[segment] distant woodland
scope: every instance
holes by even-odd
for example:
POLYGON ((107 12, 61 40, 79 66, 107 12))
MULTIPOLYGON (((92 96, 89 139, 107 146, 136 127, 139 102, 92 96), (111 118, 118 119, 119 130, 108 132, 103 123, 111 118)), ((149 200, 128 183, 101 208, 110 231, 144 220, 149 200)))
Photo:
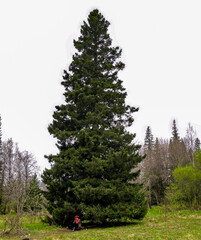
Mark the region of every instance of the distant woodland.
POLYGON ((189 123, 186 130, 186 136, 181 139, 175 120, 173 120, 172 127, 172 135, 171 139, 159 139, 154 137, 150 126, 147 127, 144 143, 140 151, 146 156, 140 166, 141 172, 140 179, 147 191, 147 194, 149 206, 169 203, 182 207, 199 208, 201 203, 201 158, 200 141, 193 126, 189 123))

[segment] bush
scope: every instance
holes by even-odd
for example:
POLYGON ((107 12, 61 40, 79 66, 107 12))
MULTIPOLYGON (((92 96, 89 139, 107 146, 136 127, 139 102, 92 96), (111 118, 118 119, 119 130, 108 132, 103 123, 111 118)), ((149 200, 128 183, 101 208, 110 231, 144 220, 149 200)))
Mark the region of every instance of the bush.
POLYGON ((201 183, 201 172, 198 168, 191 166, 187 166, 185 167, 180 167, 176 168, 173 172, 173 179, 167 192, 167 198, 171 204, 178 204, 181 206, 189 207, 198 209, 201 205, 201 187, 200 189, 201 183))

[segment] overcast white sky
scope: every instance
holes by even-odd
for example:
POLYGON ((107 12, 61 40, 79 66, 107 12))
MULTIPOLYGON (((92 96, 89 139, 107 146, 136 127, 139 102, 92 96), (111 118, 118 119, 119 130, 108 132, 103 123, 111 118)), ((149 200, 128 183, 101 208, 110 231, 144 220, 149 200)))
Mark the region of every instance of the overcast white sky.
POLYGON ((125 70, 120 74, 128 93, 127 100, 129 104, 140 107, 140 111, 135 114, 135 121, 131 131, 137 133, 136 140, 143 141, 146 127, 150 125, 154 137, 170 138, 171 134, 171 123, 173 119, 177 120, 180 136, 184 136, 188 122, 192 123, 201 139, 200 85, 201 74, 201 0, 170 0, 166 1, 160 0, 126 0, 122 1, 110 0, 0 0, 0 112, 2 119, 3 140, 12 137, 14 141, 19 143, 20 150, 27 150, 33 153, 42 169, 48 166, 47 160, 42 157, 46 154, 54 153, 56 149, 54 141, 47 131, 47 126, 52 120, 52 115, 55 106, 63 102, 63 88, 60 83, 62 79, 63 70, 67 68, 74 53, 73 40, 80 36, 80 27, 83 21, 87 19, 89 12, 95 8, 99 9, 107 20, 111 23, 110 30, 114 45, 119 46, 123 49, 122 61, 126 64, 125 70))

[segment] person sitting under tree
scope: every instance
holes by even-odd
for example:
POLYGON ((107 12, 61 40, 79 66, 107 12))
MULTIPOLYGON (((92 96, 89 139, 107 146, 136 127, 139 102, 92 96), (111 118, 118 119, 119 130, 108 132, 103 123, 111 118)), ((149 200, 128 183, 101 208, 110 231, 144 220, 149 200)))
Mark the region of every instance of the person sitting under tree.
POLYGON ((75 229, 79 229, 81 226, 81 222, 78 215, 77 216, 76 214, 75 219, 73 223, 73 230, 72 230, 74 233, 75 229))

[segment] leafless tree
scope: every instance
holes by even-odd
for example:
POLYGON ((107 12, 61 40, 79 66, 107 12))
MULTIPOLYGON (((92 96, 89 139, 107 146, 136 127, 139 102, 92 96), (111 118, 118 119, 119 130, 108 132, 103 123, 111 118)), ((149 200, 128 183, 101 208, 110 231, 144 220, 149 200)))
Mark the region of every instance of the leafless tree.
POLYGON ((15 229, 19 232, 22 231, 22 217, 24 205, 27 195, 26 193, 29 187, 29 183, 34 173, 38 172, 38 168, 35 160, 32 154, 27 151, 20 151, 18 145, 19 144, 14 143, 12 139, 8 139, 7 141, 3 142, 2 148, 3 170, 3 199, 4 213, 9 214, 5 221, 5 232, 9 232, 15 229), (12 211, 16 213, 15 218, 12 214, 12 211))
POLYGON ((188 125, 186 131, 186 135, 184 139, 184 142, 188 152, 189 162, 192 162, 193 167, 194 166, 193 155, 196 150, 196 142, 197 134, 195 130, 191 124, 192 123, 188 123, 188 125))

